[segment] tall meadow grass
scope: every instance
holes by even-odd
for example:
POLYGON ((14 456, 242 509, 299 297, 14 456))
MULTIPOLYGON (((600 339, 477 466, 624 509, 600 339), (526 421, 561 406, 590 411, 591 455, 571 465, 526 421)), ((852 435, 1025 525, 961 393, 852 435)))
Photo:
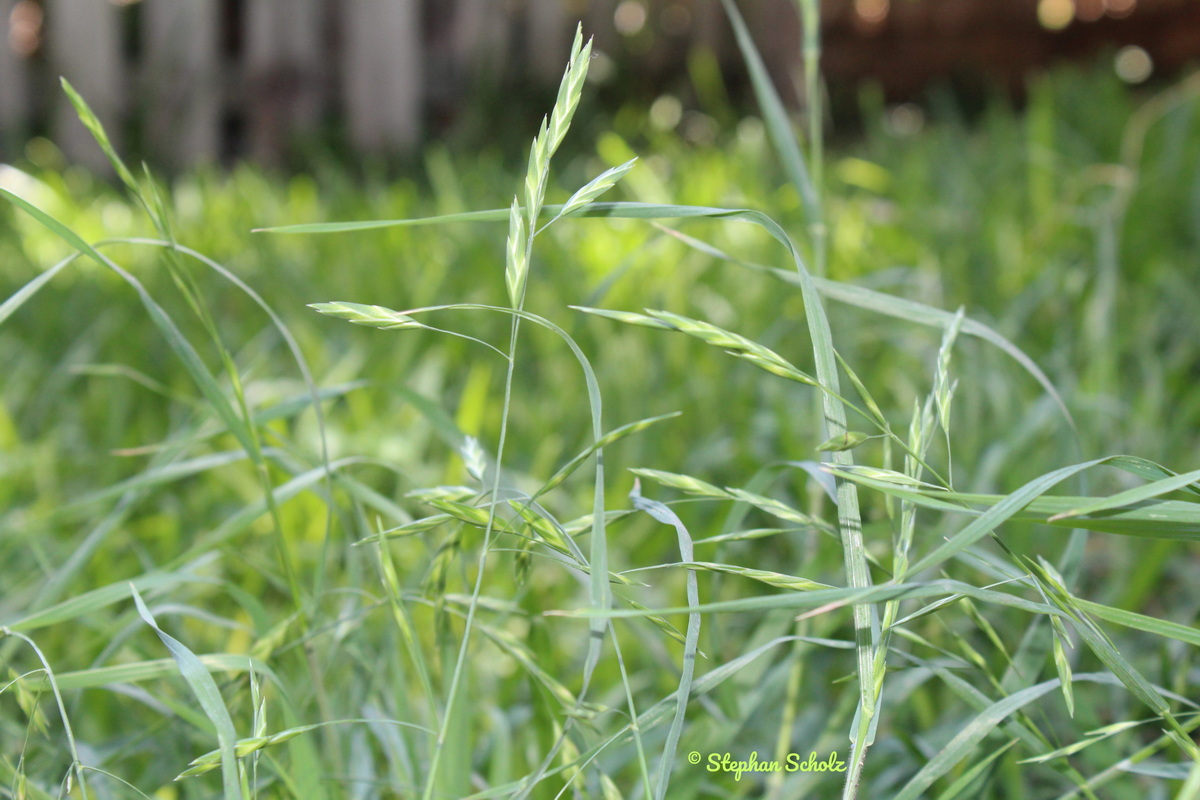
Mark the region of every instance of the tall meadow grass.
MULTIPOLYGON (((1197 564, 1188 556, 1200 531, 1198 295, 1191 288, 1200 177, 1196 78, 1138 97, 1102 73, 1065 69, 1036 80, 1021 115, 999 99, 971 126, 936 104, 924 129, 896 131, 878 107, 860 140, 825 148, 815 35, 805 40, 807 116, 800 139, 732 3, 725 3, 762 109, 707 148, 617 125, 573 160, 561 147, 588 113, 589 42, 578 32, 559 92, 515 177, 494 150, 466 160, 430 149, 424 180, 361 185, 330 171, 280 181, 247 168, 185 176, 169 186, 125 165, 80 97, 64 87, 114 165, 122 193, 58 163, 49 143, 36 143, 26 169, 0 167, 0 375, 0 795, 8 797, 774 797, 1200 797, 1194 665, 1197 564)), ((815 31, 815 3, 797 3, 807 31, 815 31)))

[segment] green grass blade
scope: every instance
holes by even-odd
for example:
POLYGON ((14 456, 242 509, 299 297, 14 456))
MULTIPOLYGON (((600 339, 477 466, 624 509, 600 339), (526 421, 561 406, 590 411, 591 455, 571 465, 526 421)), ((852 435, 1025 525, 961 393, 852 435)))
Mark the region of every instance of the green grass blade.
MULTIPOLYGON (((701 620, 699 613, 689 613, 680 682, 675 694, 676 700, 675 714, 668 732, 656 785, 655 798, 661 800, 665 798, 680 736, 684 725, 687 705, 692 686, 701 620)), ((639 485, 636 481, 630 497, 635 507, 645 512, 658 521, 676 528, 682 562, 687 563, 693 560, 693 546, 691 536, 683 522, 664 504, 641 496, 639 485)), ((686 589, 688 606, 693 609, 699 605, 698 584, 694 570, 688 569, 686 589)))
POLYGON ((879 584, 867 589, 843 588, 786 593, 704 603, 694 609, 686 606, 650 609, 646 611, 615 609, 600 612, 590 609, 543 611, 546 616, 625 618, 643 617, 650 613, 666 616, 696 612, 705 613, 735 613, 759 611, 805 611, 807 617, 826 613, 857 604, 873 604, 894 600, 910 600, 952 597, 960 594, 986 603, 1015 608, 1032 614, 1062 616, 1064 612, 1046 603, 1033 601, 1008 593, 947 579, 887 585, 879 584))
POLYGON ((747 27, 732 0, 721 0, 733 27, 736 39, 744 60, 749 70, 753 89, 773 145, 780 159, 785 174, 800 195, 810 222, 815 225, 823 224, 819 198, 809 174, 790 120, 763 61, 754 44, 747 27))
POLYGON ((1185 625, 1098 603, 1079 598, 1073 598, 1078 608, 1091 615, 1109 622, 1162 637, 1176 640, 1200 647, 1200 630, 1191 625, 1185 625))
POLYGON ((57 263, 28 282, 3 302, 0 306, 0 324, 1 324, 61 271, 78 257, 78 254, 73 254, 57 263))
POLYGON ((456 213, 424 218, 389 220, 375 220, 317 223, 309 223, 253 229, 255 233, 290 234, 324 234, 357 232, 382 228, 482 222, 507 221, 509 213, 508 209, 456 213))
POLYGON ((936 780, 944 775, 960 761, 968 756, 980 742, 1011 714, 1058 688, 1059 681, 1055 679, 1043 682, 1014 693, 995 703, 975 717, 965 726, 895 795, 894 800, 920 800, 936 780))
MULTIPOLYGON (((179 674, 180 668, 174 658, 165 658, 92 668, 59 674, 62 688, 71 690, 100 688, 120 684, 130 684, 159 679, 179 674)), ((259 675, 269 677, 278 687, 284 685, 266 662, 241 654, 216 653, 196 656, 206 671, 220 673, 245 673, 252 670, 259 675)), ((125 584, 126 598, 129 584, 125 584)))
POLYGON ((996 749, 983 759, 975 764, 958 778, 943 792, 935 800, 954 800, 964 794, 967 790, 972 788, 972 784, 999 758, 1005 754, 1018 740, 1015 739, 996 749))
POLYGON ((124 581, 82 593, 55 605, 27 615, 0 621, 0 626, 16 632, 27 632, 73 620, 128 598, 130 582, 140 591, 165 588, 200 579, 186 574, 167 572, 150 572, 130 581, 124 581))
MULTIPOLYGON (((1157 481, 1150 484, 1134 488, 1052 516, 1049 521, 1059 521, 1124 507, 1150 499, 1194 485, 1200 478, 1200 469, 1157 481)), ((1200 514, 1200 503, 1196 511, 1200 514)))
POLYGON ((242 800, 235 749, 237 741, 236 731, 219 689, 202 661, 185 646, 160 628, 135 587, 130 583, 130 588, 140 616, 156 633, 165 646, 170 650, 179 670, 189 685, 206 715, 215 727, 221 754, 221 765, 224 800, 242 800))
POLYGON ((664 414, 636 421, 622 426, 604 435, 558 470, 533 496, 535 500, 558 486, 572 474, 590 457, 599 449, 614 443, 619 440, 644 430, 660 422, 680 416, 682 412, 671 412, 664 414))
MULTIPOLYGON (((1167 540, 1200 541, 1200 510, 1194 502, 1151 500, 1102 512, 1097 516, 1052 520, 1053 516, 1090 502, 1095 498, 1041 495, 1033 498, 1006 518, 1016 521, 1041 523, 1053 528, 1066 529, 1081 528, 1098 532, 1167 540)), ((977 494, 915 487, 872 477, 866 472, 842 470, 840 474, 847 479, 898 498, 909 500, 920 506, 948 512, 981 515, 970 506, 979 505, 994 508, 1012 496, 977 494)), ((1100 461, 1119 462, 1124 456, 1100 461)))

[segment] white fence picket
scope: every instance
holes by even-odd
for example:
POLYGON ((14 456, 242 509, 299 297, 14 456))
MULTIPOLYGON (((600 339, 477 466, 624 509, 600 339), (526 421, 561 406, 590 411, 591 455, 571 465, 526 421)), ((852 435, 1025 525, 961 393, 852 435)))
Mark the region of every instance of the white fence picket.
POLYGON ((218 41, 219 6, 216 0, 159 0, 145 3, 143 10, 143 36, 146 46, 140 72, 148 108, 152 110, 147 119, 147 144, 158 159, 175 168, 214 161, 219 157, 221 110, 221 68, 218 41))
POLYGON ((332 67, 324 34, 328 31, 321 0, 252 0, 246 3, 245 74, 239 85, 242 94, 234 100, 244 109, 251 157, 263 163, 279 164, 282 156, 280 146, 291 138, 312 132, 319 122, 332 79, 332 67))
POLYGON ((351 140, 356 147, 378 152, 393 152, 411 149, 420 139, 423 93, 423 66, 420 9, 418 0, 344 0, 343 93, 351 140))
MULTIPOLYGON (((118 8, 109 0, 45 0, 45 23, 48 49, 56 73, 67 78, 86 100, 108 131, 118 149, 122 139, 120 121, 126 86, 122 68, 118 8)), ((89 133, 83 126, 63 93, 54 85, 55 103, 53 126, 55 141, 70 160, 97 171, 108 173, 111 169, 105 157, 89 133)))

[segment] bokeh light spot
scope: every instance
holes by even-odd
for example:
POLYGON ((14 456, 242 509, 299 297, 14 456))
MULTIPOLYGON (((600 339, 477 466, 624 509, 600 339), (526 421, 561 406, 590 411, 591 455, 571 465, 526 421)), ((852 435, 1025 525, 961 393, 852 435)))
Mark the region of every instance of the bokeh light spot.
POLYGON ((1075 5, 1073 0, 1040 0, 1037 10, 1039 22, 1045 28, 1051 30, 1061 30, 1069 25, 1075 14, 1075 5))
POLYGON ((864 23, 870 26, 877 26, 882 24, 887 18, 890 11, 890 0, 855 0, 854 6, 856 15, 864 23))
POLYGON ((645 26, 647 19, 647 12, 645 6, 636 0, 624 0, 617 8, 614 14, 614 25, 621 34, 631 36, 638 34, 645 26))
POLYGON ((1117 53, 1114 60, 1114 67, 1117 74, 1122 81, 1132 84, 1142 83, 1149 78, 1153 71, 1153 62, 1148 52, 1140 47, 1131 45, 1121 48, 1117 53))
POLYGON ((682 118, 683 112, 682 105, 679 99, 672 95, 662 95, 654 101, 649 110, 649 118, 653 127, 661 131, 668 131, 674 129, 679 123, 682 118))

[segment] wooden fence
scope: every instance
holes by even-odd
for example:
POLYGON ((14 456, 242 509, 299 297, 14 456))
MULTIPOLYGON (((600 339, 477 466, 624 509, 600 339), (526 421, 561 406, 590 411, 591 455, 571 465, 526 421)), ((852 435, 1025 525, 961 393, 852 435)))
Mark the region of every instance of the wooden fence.
MULTIPOLYGON (((154 160, 176 167, 237 153, 273 163, 287 139, 314 133, 331 114, 344 121, 351 144, 368 151, 403 151, 421 141, 425 102, 459 76, 450 74, 455 65, 477 65, 508 50, 517 17, 507 3, 491 0, 277 0, 0 0, 0 156, 11 155, 30 133, 48 133, 71 160, 103 170, 103 158, 73 114, 56 84, 63 75, 79 90, 118 141, 132 130, 154 160)), ((568 43, 567 5, 559 0, 525 0, 518 16, 529 36, 540 40, 529 66, 546 78, 562 69, 568 43)))
MULTIPOLYGON (((338 119, 351 145, 365 152, 406 151, 422 141, 425 121, 460 103, 482 76, 518 73, 526 84, 553 86, 562 71, 573 26, 580 19, 600 50, 638 65, 629 74, 646 84, 686 74, 686 53, 699 43, 736 71, 739 60, 718 0, 0 0, 0 159, 15 157, 30 134, 49 135, 72 161, 103 170, 103 158, 66 103, 56 78, 65 75, 92 105, 119 145, 130 144, 159 164, 174 168, 238 156, 279 164, 286 142, 316 134, 327 120, 338 119)), ((835 88, 872 77, 893 95, 915 92, 931 77, 965 65, 998 71, 1019 82, 1024 70, 1047 61, 1067 42, 1082 54, 1099 39, 1134 30, 1149 50, 1165 42, 1166 58, 1177 63, 1200 54, 1200 0, 823 0, 826 77, 835 88), (1046 27, 1047 13, 1069 22, 1059 32, 1046 27)), ((799 27, 794 0, 739 0, 773 74, 783 82, 798 69, 799 27)))

